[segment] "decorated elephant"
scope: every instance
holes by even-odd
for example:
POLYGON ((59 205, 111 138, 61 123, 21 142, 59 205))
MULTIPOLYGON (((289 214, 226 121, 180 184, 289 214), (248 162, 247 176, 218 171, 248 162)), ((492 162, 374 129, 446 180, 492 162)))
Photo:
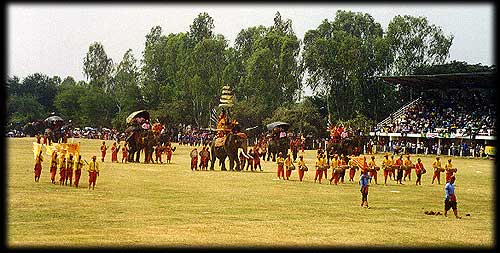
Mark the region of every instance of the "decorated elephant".
POLYGON ((349 156, 351 155, 358 156, 361 154, 362 146, 362 141, 360 137, 346 137, 348 138, 341 139, 337 141, 334 141, 330 140, 327 144, 326 150, 327 152, 327 161, 329 162, 330 159, 333 158, 334 154, 349 156))
POLYGON ((127 161, 130 162, 140 162, 140 155, 141 151, 144 147, 144 138, 143 136, 144 132, 136 129, 135 128, 134 126, 129 126, 125 131, 126 135, 128 136, 125 141, 127 145, 129 150, 128 153, 127 161))
POLYGON ((210 170, 214 170, 214 164, 216 159, 218 158, 220 163, 221 169, 222 171, 226 171, 225 162, 226 157, 230 158, 229 159, 229 170, 240 170, 240 162, 238 156, 238 152, 241 147, 243 154, 247 156, 248 140, 245 133, 231 133, 226 133, 225 137, 214 138, 214 139, 211 143, 211 165, 210 170))
POLYGON ((277 139, 273 138, 269 139, 267 148, 268 154, 267 160, 268 162, 271 156, 274 163, 276 160, 276 156, 281 152, 283 156, 283 157, 287 157, 288 151, 290 147, 290 141, 288 137, 284 137, 277 139))

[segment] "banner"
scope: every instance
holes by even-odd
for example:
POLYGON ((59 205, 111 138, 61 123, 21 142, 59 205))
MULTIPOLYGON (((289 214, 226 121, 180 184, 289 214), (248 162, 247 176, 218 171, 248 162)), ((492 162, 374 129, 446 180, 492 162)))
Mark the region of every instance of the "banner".
POLYGON ((440 135, 437 133, 427 133, 426 136, 428 138, 436 138, 440 135))
POLYGON ((34 156, 34 159, 36 159, 37 155, 41 153, 39 152, 42 151, 42 146, 44 145, 34 142, 33 141, 33 146, 32 148, 34 156))
POLYGON ((53 143, 52 145, 48 146, 46 146, 46 154, 47 154, 52 157, 52 153, 55 151, 59 153, 61 153, 65 152, 66 156, 69 156, 69 154, 73 154, 73 156, 78 156, 80 152, 80 143, 53 143))

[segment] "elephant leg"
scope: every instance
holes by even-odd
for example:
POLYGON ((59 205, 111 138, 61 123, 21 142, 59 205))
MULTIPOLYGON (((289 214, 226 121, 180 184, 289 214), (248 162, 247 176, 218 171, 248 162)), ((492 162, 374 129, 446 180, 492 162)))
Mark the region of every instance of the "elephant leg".
POLYGON ((241 164, 239 159, 236 159, 234 160, 236 164, 236 170, 238 171, 242 171, 243 169, 242 167, 241 169, 241 164))
POLYGON ((223 157, 225 158, 219 159, 221 166, 221 171, 227 171, 227 170, 225 166, 225 159, 227 158, 223 157))
POLYGON ((210 170, 214 170, 214 166, 216 158, 214 157, 216 156, 212 156, 211 161, 210 170))
POLYGON ((140 149, 136 151, 136 162, 139 163, 140 163, 140 156, 141 150, 140 149))
POLYGON ((234 160, 230 158, 229 161, 229 167, 230 171, 234 171, 234 160))
POLYGON ((272 161, 275 162, 276 162, 276 154, 274 151, 272 154, 272 161))

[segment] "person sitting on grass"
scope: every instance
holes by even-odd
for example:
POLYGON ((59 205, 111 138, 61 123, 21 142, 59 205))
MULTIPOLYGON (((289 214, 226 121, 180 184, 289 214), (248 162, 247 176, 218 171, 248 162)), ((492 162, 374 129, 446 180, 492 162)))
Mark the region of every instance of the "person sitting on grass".
POLYGON ((455 188, 454 184, 455 180, 455 176, 450 176, 450 181, 446 183, 445 188, 445 202, 444 200, 445 207, 444 216, 447 217, 447 213, 450 208, 452 208, 456 218, 461 220, 461 218, 462 217, 458 216, 457 203, 456 196, 454 192, 455 188))

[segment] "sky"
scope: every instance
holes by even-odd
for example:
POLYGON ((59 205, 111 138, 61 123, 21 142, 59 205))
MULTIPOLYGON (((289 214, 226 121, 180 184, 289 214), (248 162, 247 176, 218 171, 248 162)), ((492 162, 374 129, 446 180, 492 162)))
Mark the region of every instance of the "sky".
POLYGON ((158 25, 162 27, 163 34, 187 32, 195 17, 202 12, 207 12, 214 20, 214 33, 224 35, 232 47, 237 34, 243 29, 257 25, 271 26, 276 12, 280 12, 283 19, 291 19, 293 28, 298 38, 302 39, 307 30, 316 29, 323 19, 334 20, 336 10, 346 10, 367 13, 380 23, 385 31, 392 18, 397 15, 425 16, 430 23, 441 27, 446 35, 454 35, 448 61, 455 60, 475 64, 490 65, 494 64, 494 5, 490 3, 461 3, 419 4, 415 3, 393 4, 384 3, 378 4, 337 4, 333 3, 311 4, 304 3, 296 4, 213 4, 207 5, 193 4, 36 4, 12 4, 7 5, 7 76, 17 76, 22 79, 31 74, 39 72, 51 76, 57 75, 63 79, 69 75, 78 80, 84 80, 83 69, 83 60, 91 43, 101 41, 107 54, 115 63, 119 63, 127 50, 131 48, 137 60, 141 58, 146 36, 152 27, 158 25))

